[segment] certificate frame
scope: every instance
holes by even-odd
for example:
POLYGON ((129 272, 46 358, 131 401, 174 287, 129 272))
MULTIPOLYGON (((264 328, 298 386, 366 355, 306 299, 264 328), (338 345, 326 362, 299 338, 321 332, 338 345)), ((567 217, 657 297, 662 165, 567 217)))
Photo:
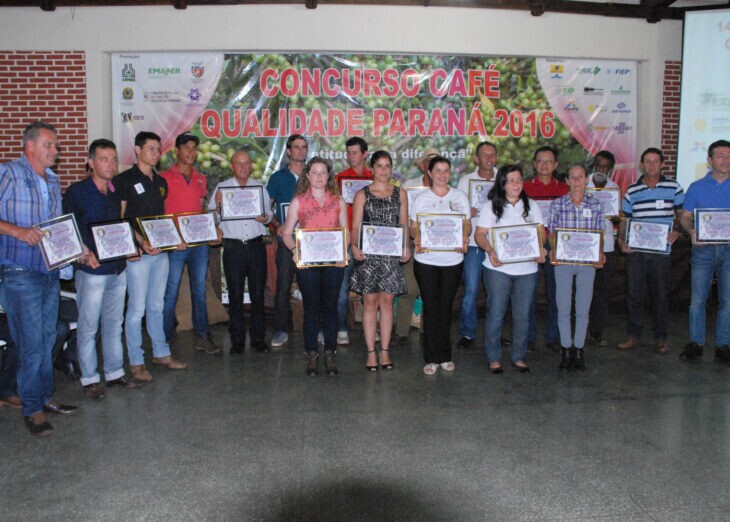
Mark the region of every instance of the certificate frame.
POLYGON ((408 208, 411 208, 415 199, 422 193, 431 188, 427 186, 415 186, 413 187, 404 187, 405 192, 406 191, 408 203, 408 208))
POLYGON ((483 204, 485 202, 486 202, 488 193, 494 185, 495 181, 494 180, 474 179, 468 179, 468 196, 470 208, 476 208, 478 212, 483 204), (485 191, 484 186, 488 187, 485 195, 484 202, 481 203, 474 200, 479 198, 479 193, 483 193, 485 191))
POLYGON ((556 227, 552 236, 552 247, 555 257, 555 261, 561 264, 589 266, 600 262, 603 251, 604 230, 596 229, 589 229, 567 228, 556 227), (566 251, 566 244, 572 241, 576 241, 581 239, 587 241, 595 241, 591 248, 591 257, 587 258, 582 258, 569 255, 566 251))
POLYGON ((416 240, 422 252, 456 252, 463 253, 464 248, 464 244, 467 238, 466 231, 466 216, 462 214, 421 213, 417 213, 416 218, 416 240), (459 223, 459 233, 451 238, 451 242, 443 246, 437 245, 429 244, 427 239, 424 245, 424 238, 428 238, 428 234, 424 234, 423 228, 430 229, 435 219, 453 222, 454 224, 459 223), (457 247, 456 237, 460 237, 460 242, 457 247))
POLYGON ((338 181, 340 192, 347 205, 352 205, 354 201, 355 196, 358 191, 369 185, 374 181, 372 177, 356 176, 343 176, 337 179, 338 181), (344 189, 348 186, 347 190, 344 189), (353 186, 354 184, 354 188, 350 188, 353 186))
POLYGON ((189 212, 174 215, 176 224, 181 237, 186 244, 190 247, 194 247, 206 245, 217 244, 220 242, 217 229, 214 211, 210 210, 208 211, 189 212), (204 239, 189 241, 187 236, 190 236, 186 233, 189 222, 185 222, 192 216, 207 216, 200 219, 204 221, 206 235, 204 239))
POLYGON ((94 244, 97 259, 101 263, 133 257, 139 254, 137 245, 131 223, 127 220, 114 220, 89 224, 88 228, 94 244), (117 252, 109 253, 101 238, 114 231, 121 236, 119 240, 124 249, 117 252))
POLYGON ((531 198, 538 206, 540 208, 542 216, 542 225, 547 228, 549 223, 550 217, 550 208, 555 198, 542 198, 534 199, 536 198, 531 198))
POLYGON ((290 201, 286 203, 282 203, 280 206, 282 219, 281 224, 283 225, 286 221, 287 216, 290 205, 290 201))
POLYGON ((730 208, 696 208, 694 211, 695 242, 705 245, 718 244, 725 244, 730 243, 730 227, 727 232, 728 236, 718 237, 707 237, 705 234, 708 222, 712 221, 715 214, 722 214, 724 219, 730 226, 730 208))
POLYGON ((295 263, 297 268, 303 269, 313 267, 344 266, 349 262, 348 253, 347 228, 336 228, 306 229, 299 228, 295 232, 295 263), (311 249, 306 245, 317 243, 321 245, 325 241, 336 243, 332 246, 333 258, 311 258, 311 249))
POLYGON ((401 258, 405 251, 407 234, 403 225, 382 225, 375 223, 369 223, 363 222, 360 224, 359 237, 359 249, 366 255, 372 255, 401 258), (374 247, 373 241, 367 238, 373 238, 378 235, 385 236, 386 245, 389 245, 393 253, 384 253, 377 251, 374 247), (395 237, 386 237, 389 235, 395 237))
POLYGON ((586 193, 590 194, 600 202, 604 218, 619 217, 621 216, 621 192, 619 188, 615 187, 604 188, 592 187, 586 188, 586 193), (608 208, 609 212, 605 211, 607 206, 604 202, 609 201, 610 207, 608 208))
POLYGON ((144 237, 150 244, 153 248, 157 248, 163 251, 175 249, 179 243, 183 243, 183 241, 174 218, 174 215, 170 214, 166 215, 150 216, 136 218, 140 230, 141 230, 144 237), (165 242, 161 242, 150 236, 148 232, 148 227, 158 221, 171 224, 177 237, 174 243, 169 241, 165 242))
POLYGON ((260 185, 253 185, 249 186, 242 186, 220 187, 217 190, 221 193, 222 197, 220 208, 220 217, 221 221, 234 220, 242 220, 255 219, 265 214, 264 203, 264 195, 263 193, 264 187, 260 185), (230 199, 233 199, 233 192, 240 191, 254 191, 257 195, 256 212, 239 214, 235 213, 226 202, 230 199))
POLYGON ((502 264, 516 263, 530 261, 534 261, 542 255, 542 249, 544 241, 542 224, 534 223, 529 223, 525 224, 490 227, 489 232, 490 236, 489 240, 496 253, 497 257, 502 264), (532 251, 528 253, 516 256, 505 255, 506 249, 505 242, 510 239, 509 234, 513 232, 529 232, 532 236, 530 240, 532 251))
POLYGON ((651 220, 639 219, 627 219, 625 238, 625 242, 630 249, 634 251, 666 255, 670 254, 671 247, 666 239, 663 246, 660 248, 658 243, 652 244, 641 244, 636 241, 637 232, 645 225, 649 225, 654 231, 654 235, 662 235, 666 238, 668 234, 672 231, 673 223, 669 223, 651 220), (635 228, 640 225, 639 229, 635 228))
POLYGON ((43 232, 44 236, 39 243, 42 255, 47 268, 50 271, 69 264, 77 259, 83 257, 84 251, 76 220, 74 214, 70 213, 45 221, 34 226, 38 228, 43 232), (55 232, 61 233, 70 234, 69 240, 71 244, 66 244, 64 253, 57 250, 59 245, 55 245, 52 240, 55 232))

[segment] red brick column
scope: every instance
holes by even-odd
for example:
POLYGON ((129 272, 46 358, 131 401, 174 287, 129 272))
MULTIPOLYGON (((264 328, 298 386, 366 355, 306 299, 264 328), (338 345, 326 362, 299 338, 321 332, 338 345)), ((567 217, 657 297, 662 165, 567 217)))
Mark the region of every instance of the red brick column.
POLYGON ((677 145, 678 141, 679 123, 680 92, 681 72, 681 61, 666 61, 664 71, 661 146, 661 148, 665 156, 665 162, 664 173, 672 177, 676 176, 677 145))
POLYGON ((5 162, 19 157, 22 153, 22 130, 32 121, 43 120, 55 126, 59 133, 59 161, 55 171, 59 174, 63 188, 85 176, 84 165, 88 144, 87 109, 85 53, 81 51, 0 51, 0 162, 5 162))

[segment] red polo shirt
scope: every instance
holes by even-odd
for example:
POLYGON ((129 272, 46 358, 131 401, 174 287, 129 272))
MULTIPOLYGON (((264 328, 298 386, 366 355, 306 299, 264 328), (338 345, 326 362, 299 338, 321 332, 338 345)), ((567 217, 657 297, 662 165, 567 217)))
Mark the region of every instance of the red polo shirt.
POLYGON ((201 200, 206 196, 207 184, 207 180, 205 176, 193 168, 192 174, 189 180, 184 176, 176 165, 159 175, 166 180, 168 187, 168 194, 165 200, 165 214, 178 214, 186 212, 194 212, 202 210, 201 200))
POLYGON ((563 196, 569 192, 569 187, 565 183, 558 181, 555 177, 551 177, 551 181, 547 184, 542 183, 536 175, 532 179, 524 184, 523 189, 528 196, 533 199, 554 199, 563 196))
MULTIPOLYGON (((362 175, 359 174, 351 167, 341 172, 336 175, 335 179, 339 188, 339 182, 341 177, 354 177, 367 178, 372 179, 372 172, 366 166, 362 175)), ((348 226, 351 230, 352 224, 352 205, 348 203, 347 208, 348 226)))

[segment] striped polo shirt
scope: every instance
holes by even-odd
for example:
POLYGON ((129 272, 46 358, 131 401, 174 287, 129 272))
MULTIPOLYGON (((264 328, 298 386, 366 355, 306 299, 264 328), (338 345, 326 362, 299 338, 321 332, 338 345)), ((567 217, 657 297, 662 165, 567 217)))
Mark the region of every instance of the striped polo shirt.
POLYGON ((656 187, 651 188, 646 185, 642 176, 634 183, 630 185, 627 189, 622 202, 622 211, 626 217, 637 219, 644 219, 670 223, 674 222, 675 211, 681 209, 684 199, 684 192, 681 186, 674 180, 661 175, 656 187))

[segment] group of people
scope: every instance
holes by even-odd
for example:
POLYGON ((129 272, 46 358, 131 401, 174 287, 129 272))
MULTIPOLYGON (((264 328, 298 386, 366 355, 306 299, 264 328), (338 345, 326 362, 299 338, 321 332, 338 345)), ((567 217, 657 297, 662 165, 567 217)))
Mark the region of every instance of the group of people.
POLYGON ((475 150, 476 170, 451 186, 451 161, 430 148, 415 162, 422 174, 401 184, 394 179, 392 154, 381 150, 370 155, 366 141, 354 137, 346 142, 348 169, 336 175, 330 162, 317 156, 308 160, 308 143, 303 135, 290 135, 286 142, 287 165, 271 176, 265 187, 253 177, 250 153, 239 149, 231 158, 232 177, 219 183, 208 198, 206 176, 195 169, 199 139, 189 132, 176 137, 177 164, 159 175, 155 169, 161 154, 161 137, 142 131, 135 138, 136 163, 119 175, 116 144, 104 138, 91 142, 86 166, 89 176, 61 193, 59 179, 51 169, 57 158, 57 131, 50 124, 35 121, 23 131, 23 157, 0 166, 0 302, 7 317, 11 340, 0 371, 0 404, 21 408, 30 433, 41 436, 53 433, 47 414, 72 415, 78 408, 55 401, 51 350, 56 339, 59 293, 59 270, 48 270, 38 245, 44 235, 37 225, 67 213, 74 213, 85 252, 77 261, 75 278, 79 313, 77 343, 84 395, 98 400, 104 396, 95 348, 100 322, 105 384, 133 390, 152 380, 142 346, 143 317, 152 347, 151 363, 174 371, 188 366, 170 355, 178 293, 185 265, 189 272, 195 349, 211 354, 222 351, 209 334, 206 298, 209 247, 180 244, 168 252, 151 246, 136 218, 220 209, 223 188, 261 187, 263 213, 253 219, 220 221, 218 231, 229 298, 231 354, 243 353, 248 335, 251 349, 268 352, 264 306, 267 261, 263 237, 272 229, 276 238, 276 284, 272 348, 286 344, 292 328, 290 300, 294 275, 303 299, 303 332, 307 375, 318 375, 322 358, 327 375, 337 375, 336 347, 349 344, 350 291, 362 295, 366 371, 393 369, 390 337, 407 338, 415 295, 422 297, 422 343, 425 375, 455 371, 450 335, 453 304, 459 285, 464 283, 457 348, 471 349, 478 324, 476 300, 481 284, 486 289, 485 348, 490 373, 502 373, 502 347, 508 346, 511 365, 517 372, 529 372, 525 354, 536 343, 535 308, 540 267, 544 270, 548 308, 544 344, 561 354, 560 370, 585 370, 584 346, 588 337, 602 346, 608 281, 619 251, 626 256, 629 319, 628 339, 617 346, 628 350, 641 344, 646 282, 654 305, 654 349, 666 354, 671 245, 683 230, 692 237, 692 293, 690 309, 690 341, 679 357, 690 361, 701 358, 705 341, 705 309, 713 277, 717 277, 720 302, 714 359, 730 366, 730 244, 698 242, 693 221, 695 209, 730 209, 730 141, 717 141, 708 148, 709 173, 684 192, 677 182, 662 175, 663 154, 650 147, 641 155, 642 176, 627 189, 620 205, 624 218, 670 224, 666 252, 633 251, 626 242, 626 220, 604 215, 600 203, 585 188, 615 186, 609 177, 616 160, 608 150, 597 153, 591 175, 583 164, 569 164, 564 182, 557 179, 558 151, 543 146, 533 154, 534 177, 526 181, 521 165, 498 166, 498 152, 495 144, 482 141, 475 150), (300 265, 295 229, 341 229, 347 254, 338 263, 300 265), (130 220, 139 250, 135 257, 99 262, 88 224, 130 220), (592 263, 564 263, 555 257, 554 235, 556 229, 576 229, 603 233, 602 252, 592 263), (537 225, 539 250, 534 257, 513 262, 501 260, 492 235, 496 226, 537 225), (364 253, 361 232, 364 224, 400 228, 407 238, 397 255, 364 253), (456 216, 463 242, 444 250, 422 244, 427 216, 456 216), (482 204, 469 201, 470 180, 489 181, 488 199, 482 204), (369 182, 348 202, 339 194, 342 181, 360 178, 369 182), (511 307, 512 334, 509 340, 502 336, 505 315, 511 307), (244 319, 244 289, 251 299, 250 320, 244 319), (126 338, 129 376, 124 369, 122 327, 126 338), (618 224, 618 252, 614 247, 614 229, 618 224))

